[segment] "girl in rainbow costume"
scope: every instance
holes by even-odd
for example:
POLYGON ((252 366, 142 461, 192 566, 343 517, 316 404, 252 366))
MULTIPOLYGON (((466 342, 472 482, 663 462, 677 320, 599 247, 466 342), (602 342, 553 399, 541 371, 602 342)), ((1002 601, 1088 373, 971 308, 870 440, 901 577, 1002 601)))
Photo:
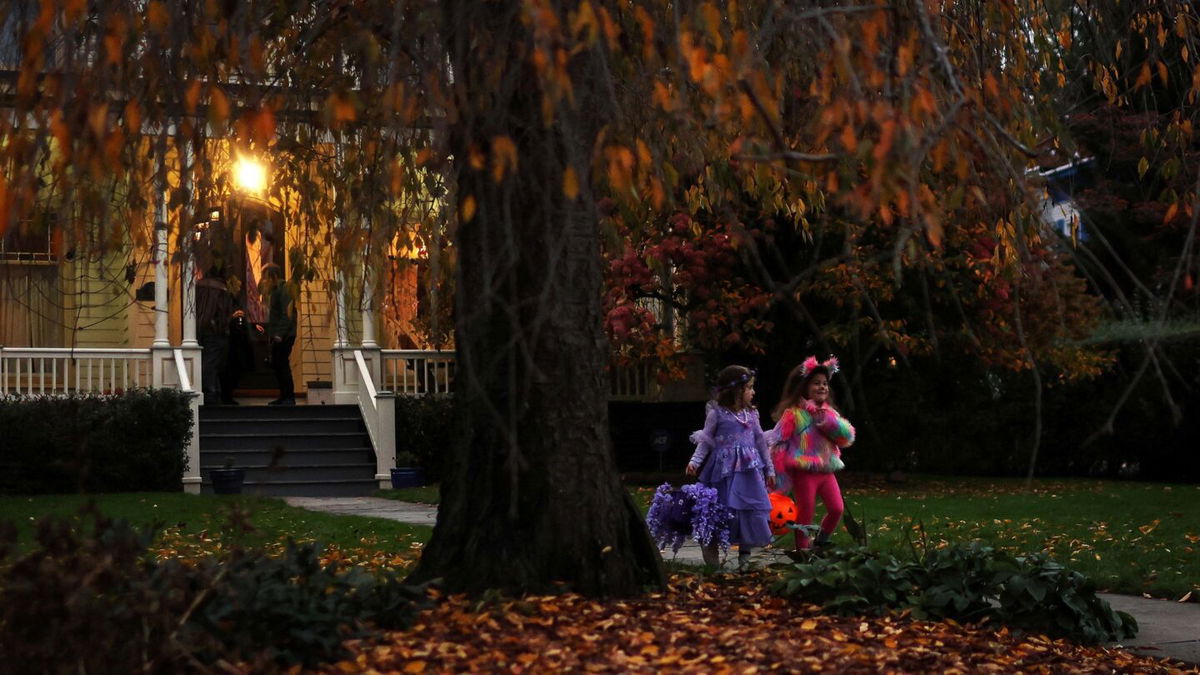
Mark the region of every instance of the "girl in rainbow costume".
MULTIPOLYGON (((780 401, 775 410, 776 426, 767 435, 773 447, 772 460, 780 480, 780 491, 791 489, 794 495, 799 525, 810 525, 814 514, 816 497, 820 497, 827 511, 815 541, 816 546, 826 546, 845 509, 835 473, 844 467, 840 449, 853 444, 855 429, 833 406, 830 396, 829 379, 839 370, 837 359, 833 356, 821 363, 812 355, 789 373, 780 401)), ((804 529, 797 529, 795 534, 797 550, 807 550, 813 545, 804 529)))

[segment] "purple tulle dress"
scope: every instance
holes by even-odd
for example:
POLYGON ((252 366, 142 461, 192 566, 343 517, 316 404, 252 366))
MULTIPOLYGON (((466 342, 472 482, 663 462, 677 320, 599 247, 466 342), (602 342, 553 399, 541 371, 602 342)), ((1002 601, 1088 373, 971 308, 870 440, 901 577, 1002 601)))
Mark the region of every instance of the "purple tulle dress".
POLYGON ((689 463, 702 465, 698 481, 717 490, 720 502, 731 509, 734 515, 730 531, 730 542, 743 547, 765 546, 773 540, 769 524, 770 503, 764 477, 775 474, 757 411, 751 408, 736 413, 716 404, 709 403, 704 429, 692 433, 690 439, 697 447, 689 463))

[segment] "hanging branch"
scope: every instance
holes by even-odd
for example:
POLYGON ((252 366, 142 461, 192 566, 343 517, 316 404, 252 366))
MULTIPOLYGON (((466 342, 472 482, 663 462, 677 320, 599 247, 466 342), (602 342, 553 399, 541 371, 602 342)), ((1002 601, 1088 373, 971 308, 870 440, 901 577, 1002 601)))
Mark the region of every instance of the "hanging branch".
POLYGON ((1031 487, 1040 448, 1042 432, 1043 416, 1042 402, 1043 396, 1043 386, 1038 363, 1032 350, 1027 341, 1022 320, 1021 287, 1019 283, 1014 285, 1014 320, 1019 342, 1031 365, 1031 372, 1035 389, 1034 403, 1035 413, 1035 421, 1029 463, 1025 483, 1026 490, 1031 487))

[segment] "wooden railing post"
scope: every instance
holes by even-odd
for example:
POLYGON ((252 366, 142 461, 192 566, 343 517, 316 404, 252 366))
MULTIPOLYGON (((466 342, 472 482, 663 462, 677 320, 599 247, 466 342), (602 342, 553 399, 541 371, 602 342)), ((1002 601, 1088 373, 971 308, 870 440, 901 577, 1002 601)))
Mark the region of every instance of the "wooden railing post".
POLYGON ((358 384, 357 367, 354 357, 354 349, 347 346, 331 348, 331 353, 333 377, 333 396, 335 404, 353 404, 358 402, 358 384))
POLYGON ((198 391, 193 391, 189 393, 190 398, 189 405, 192 422, 192 433, 188 443, 186 451, 188 464, 182 479, 184 493, 195 494, 200 494, 202 481, 200 463, 199 422, 199 410, 202 399, 202 393, 198 391))
POLYGON ((376 479, 381 490, 391 487, 391 468, 395 466, 396 446, 395 413, 395 396, 392 392, 382 391, 376 394, 377 430, 376 456, 377 464, 376 479))

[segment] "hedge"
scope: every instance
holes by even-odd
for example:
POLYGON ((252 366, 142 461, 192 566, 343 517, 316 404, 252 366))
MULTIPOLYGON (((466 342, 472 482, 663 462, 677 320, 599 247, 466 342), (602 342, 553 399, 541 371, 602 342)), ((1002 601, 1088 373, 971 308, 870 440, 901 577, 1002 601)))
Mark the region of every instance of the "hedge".
POLYGON ((424 469, 427 478, 432 482, 439 482, 445 474, 445 458, 449 450, 455 423, 455 405, 453 396, 435 396, 413 397, 400 396, 396 398, 395 428, 397 453, 410 453, 416 457, 418 465, 424 469))
POLYGON ((186 448, 193 432, 189 394, 169 389, 138 389, 115 395, 77 394, 66 396, 8 396, 0 398, 0 428, 4 442, 0 444, 0 494, 31 494, 83 492, 177 491, 182 489, 181 477, 188 466, 186 448))

